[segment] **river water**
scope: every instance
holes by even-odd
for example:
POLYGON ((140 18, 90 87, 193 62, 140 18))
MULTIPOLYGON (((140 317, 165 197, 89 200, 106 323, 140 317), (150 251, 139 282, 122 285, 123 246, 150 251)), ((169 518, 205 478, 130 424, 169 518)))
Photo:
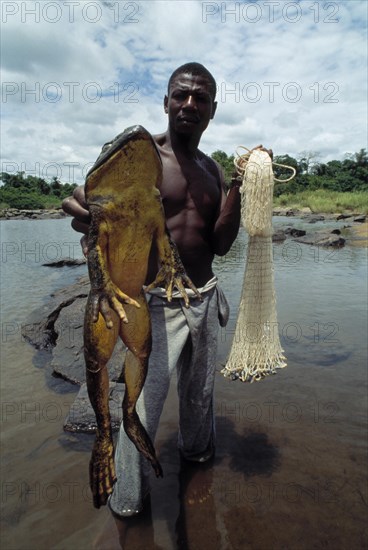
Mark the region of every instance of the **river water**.
MULTIPOLYGON (((126 546, 129 550, 156 548, 167 550, 178 548, 224 549, 367 548, 367 484, 367 252, 366 248, 348 247, 333 251, 288 241, 273 245, 279 331, 289 366, 276 375, 252 384, 231 381, 218 374, 216 393, 217 453, 213 463, 202 469, 181 469, 176 449, 177 400, 173 383, 162 417, 156 445, 165 474, 163 479, 153 480, 151 508, 145 515, 130 522, 126 535, 126 546)), ((66 257, 81 257, 78 235, 70 229, 70 220, 1 221, 2 258, 1 267, 1 392, 2 468, 1 472, 2 546, 5 550, 45 550, 51 548, 77 550, 119 548, 116 525, 106 509, 94 510, 88 487, 88 463, 93 437, 63 433, 63 422, 78 388, 53 377, 47 368, 48 354, 38 352, 22 339, 21 329, 28 315, 45 301, 50 293, 73 282, 86 271, 86 267, 51 269, 41 264, 66 257)), ((219 332, 219 372, 229 352, 240 298, 246 251, 246 235, 241 232, 231 251, 215 261, 215 271, 230 302, 232 311, 228 326, 219 332)), ((302 220, 275 218, 275 225, 302 227, 302 220)))

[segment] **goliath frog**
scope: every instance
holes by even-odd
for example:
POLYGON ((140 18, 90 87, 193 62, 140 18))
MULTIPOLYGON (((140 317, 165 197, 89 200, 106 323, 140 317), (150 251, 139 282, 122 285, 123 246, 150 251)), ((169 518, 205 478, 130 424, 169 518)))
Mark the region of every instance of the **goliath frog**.
POLYGON ((105 504, 116 479, 113 456, 113 445, 108 401, 109 383, 106 367, 119 335, 128 349, 124 372, 126 386, 123 402, 123 422, 125 431, 137 448, 151 463, 157 476, 162 475, 162 469, 157 459, 153 445, 136 412, 136 404, 145 380, 151 347, 151 329, 149 312, 143 288, 146 279, 149 256, 153 244, 157 249, 160 265, 156 279, 145 290, 161 285, 165 287, 170 301, 173 287, 177 286, 188 308, 189 300, 184 287, 184 283, 200 296, 185 272, 175 247, 167 232, 160 194, 156 186, 162 176, 161 159, 150 134, 141 126, 134 126, 126 130, 104 149, 87 176, 85 190, 92 219, 88 239, 88 266, 91 288, 86 307, 84 333, 84 344, 88 393, 96 415, 97 432, 90 464, 90 481, 95 508, 105 504))

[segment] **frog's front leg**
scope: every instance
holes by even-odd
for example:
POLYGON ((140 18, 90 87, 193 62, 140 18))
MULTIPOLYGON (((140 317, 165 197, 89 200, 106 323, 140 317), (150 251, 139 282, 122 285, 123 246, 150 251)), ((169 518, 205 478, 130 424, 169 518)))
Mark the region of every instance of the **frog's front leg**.
POLYGON ((90 293, 92 306, 92 319, 96 323, 100 312, 104 319, 107 327, 110 329, 113 327, 113 323, 111 315, 111 309, 113 309, 124 323, 128 323, 128 319, 125 310, 122 305, 122 303, 131 304, 138 308, 140 307, 138 303, 120 290, 112 281, 108 279, 104 283, 102 287, 93 287, 91 281, 91 289, 90 293))
POLYGON ((179 291, 184 301, 186 307, 189 307, 189 299, 184 284, 194 292, 198 299, 202 300, 202 296, 186 273, 175 244, 171 239, 166 228, 157 237, 157 245, 161 266, 155 280, 145 288, 147 292, 155 287, 162 286, 166 287, 167 298, 170 303, 173 289, 174 285, 179 291))
POLYGON ((138 308, 140 307, 138 303, 126 294, 116 285, 111 281, 107 267, 106 255, 108 243, 108 225, 101 219, 101 215, 91 208, 91 212, 93 213, 91 226, 88 238, 88 264, 89 276, 91 284, 90 297, 91 311, 93 322, 97 322, 100 312, 104 319, 107 327, 110 329, 114 326, 111 314, 111 309, 115 311, 121 320, 126 323, 128 322, 127 316, 122 304, 131 304, 138 308))

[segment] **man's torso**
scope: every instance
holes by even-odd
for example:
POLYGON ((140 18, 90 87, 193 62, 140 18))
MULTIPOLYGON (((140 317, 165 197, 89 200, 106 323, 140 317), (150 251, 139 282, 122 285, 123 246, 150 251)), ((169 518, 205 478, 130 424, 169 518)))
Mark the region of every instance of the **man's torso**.
MULTIPOLYGON (((180 256, 189 276, 197 286, 203 286, 213 275, 212 268, 213 254, 211 245, 215 223, 220 211, 221 198, 223 194, 219 171, 214 161, 199 151, 195 159, 180 158, 170 149, 166 148, 160 141, 161 136, 153 137, 156 141, 163 165, 163 177, 160 189, 165 215, 167 227, 178 248, 180 256)), ((153 276, 155 262, 152 257, 148 279, 153 276)))

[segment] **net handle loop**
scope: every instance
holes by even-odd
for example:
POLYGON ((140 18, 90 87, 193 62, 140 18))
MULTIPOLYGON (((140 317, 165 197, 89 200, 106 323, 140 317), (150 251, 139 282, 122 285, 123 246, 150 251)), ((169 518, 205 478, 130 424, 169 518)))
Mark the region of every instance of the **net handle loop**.
MULTIPOLYGON (((250 157, 252 152, 253 151, 244 146, 238 146, 236 150, 236 155, 234 159, 234 164, 239 175, 239 176, 243 177, 250 157), (239 152, 240 149, 247 151, 241 154, 239 152)), ((296 173, 296 169, 291 166, 278 163, 273 161, 272 163, 274 166, 278 166, 292 171, 292 175, 288 178, 284 179, 279 179, 274 177, 274 181, 280 183, 286 183, 290 181, 295 177, 296 173)))

